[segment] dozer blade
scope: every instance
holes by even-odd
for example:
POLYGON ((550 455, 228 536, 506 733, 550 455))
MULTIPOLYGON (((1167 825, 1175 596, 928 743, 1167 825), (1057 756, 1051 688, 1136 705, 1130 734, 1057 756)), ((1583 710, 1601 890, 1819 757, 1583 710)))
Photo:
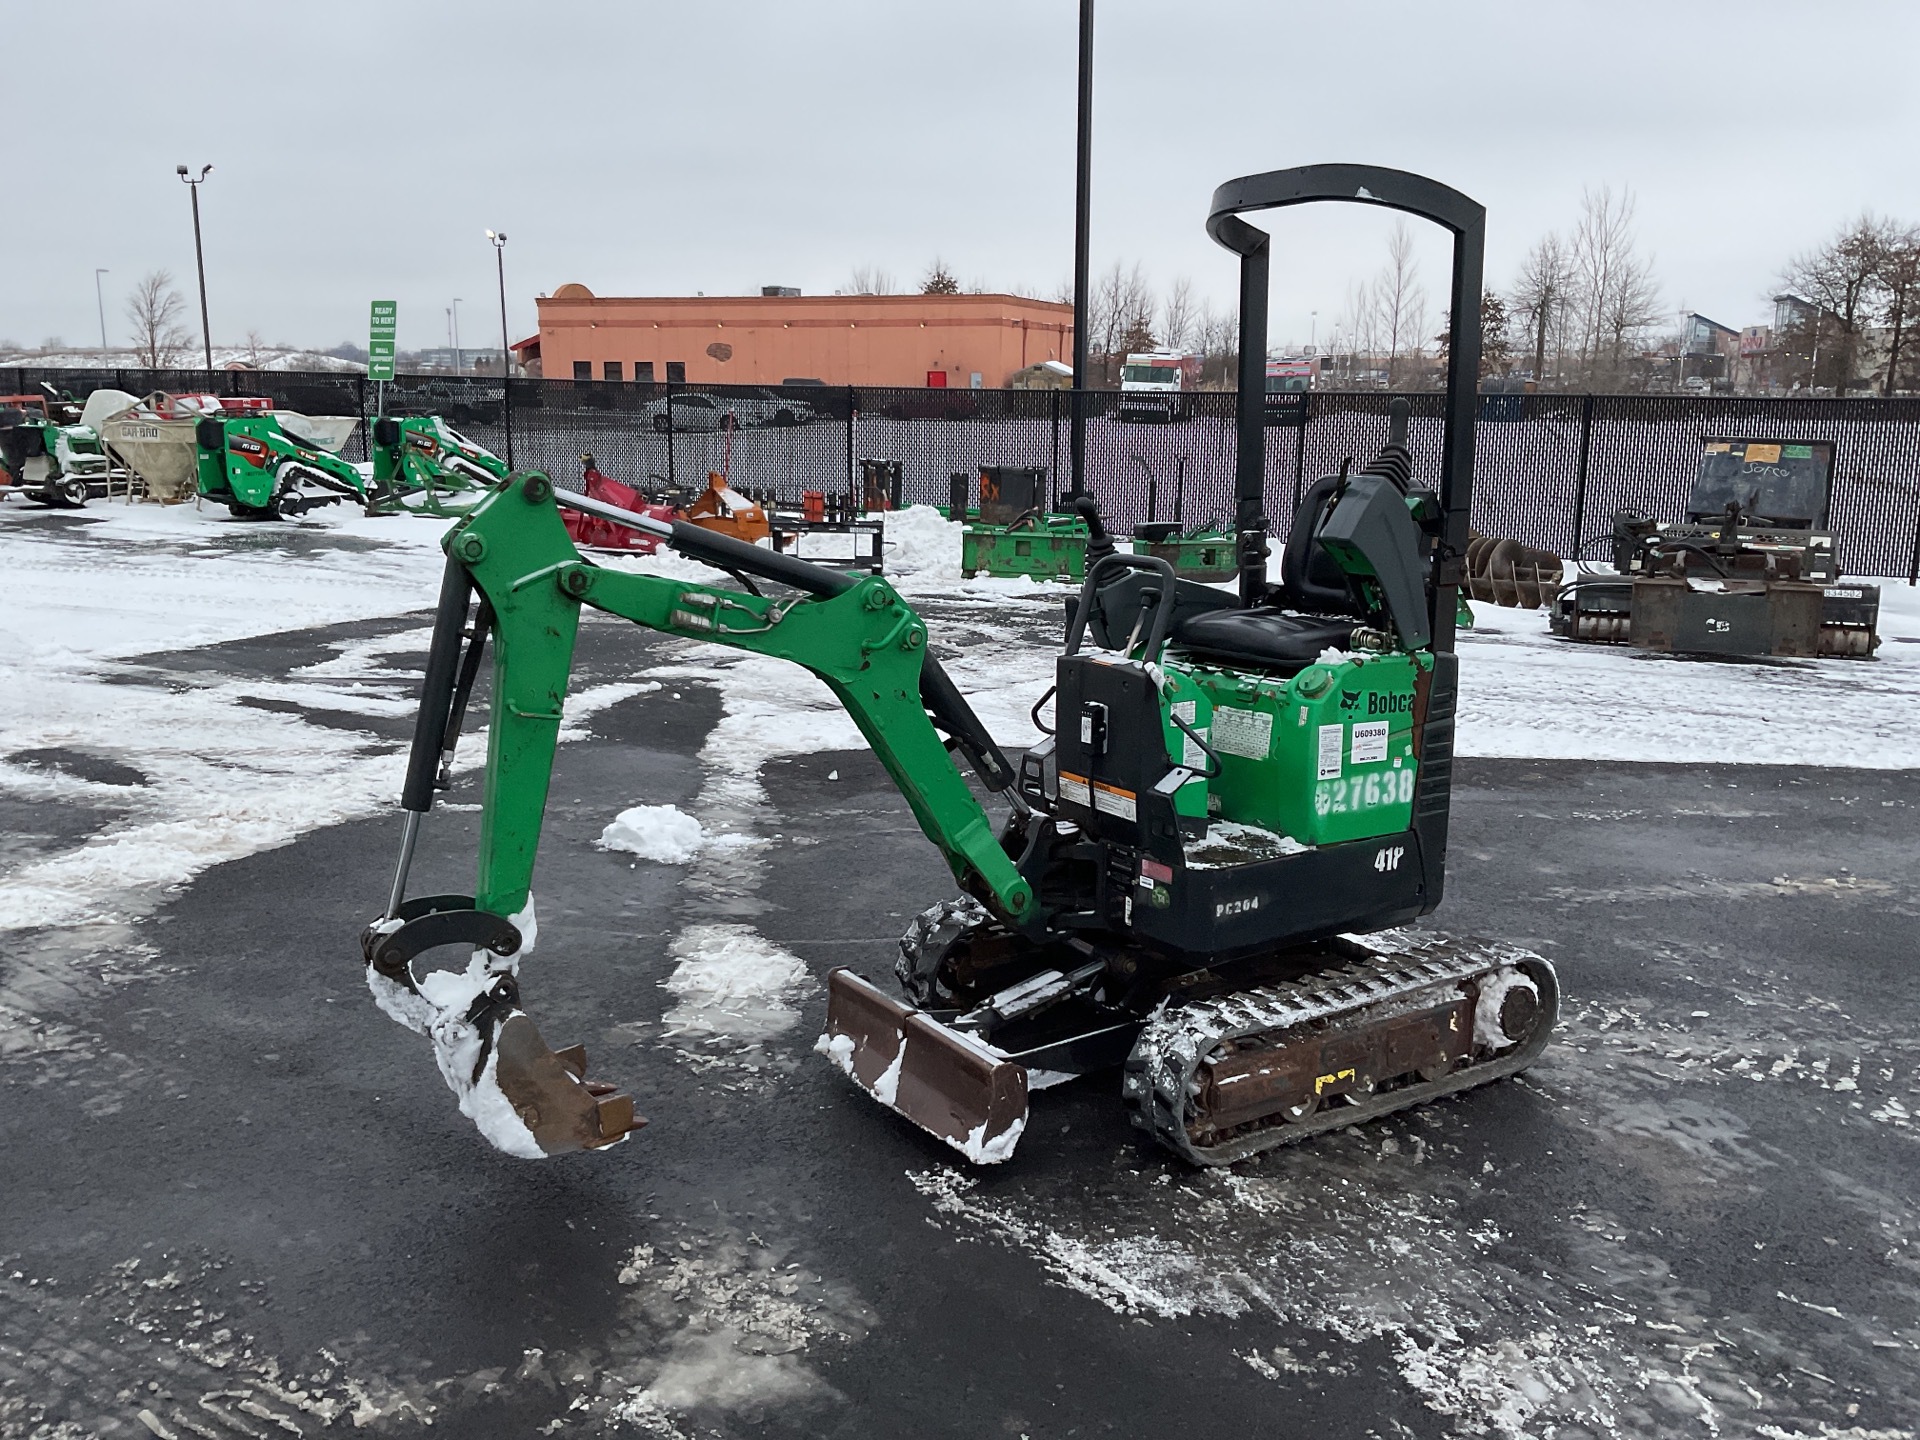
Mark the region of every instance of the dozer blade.
POLYGON ((557 1052, 547 1049, 531 1019, 517 1011, 500 1026, 495 1037, 496 1083, 543 1153, 550 1156, 611 1145, 648 1122, 635 1114, 633 1099, 605 1082, 586 1080, 586 1056, 583 1046, 573 1045, 557 1052))
POLYGON ((1011 1157, 1027 1120, 1027 1070, 971 1036, 945 1026, 923 1012, 894 999, 846 968, 837 968, 828 975, 829 1002, 826 1030, 817 1048, 876 1100, 955 1148, 976 1164, 998 1163, 1011 1157))

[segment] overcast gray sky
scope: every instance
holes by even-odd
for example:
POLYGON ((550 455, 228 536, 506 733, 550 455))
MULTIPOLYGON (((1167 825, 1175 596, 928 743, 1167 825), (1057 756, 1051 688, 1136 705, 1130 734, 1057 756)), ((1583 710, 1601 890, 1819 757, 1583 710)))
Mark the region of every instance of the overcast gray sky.
MULTIPOLYGON (((0 339, 97 344, 93 267, 106 266, 108 340, 123 343, 125 293, 144 271, 168 267, 190 297, 194 262, 188 200, 173 166, 215 164, 203 197, 213 335, 321 345, 365 338, 368 299, 398 299, 403 348, 443 343, 445 306, 460 295, 464 343, 498 341, 490 227, 507 231, 509 321, 516 340, 533 328, 533 295, 575 280, 606 294, 744 293, 771 282, 830 292, 863 263, 912 282, 937 252, 964 281, 1054 288, 1071 271, 1074 2, 601 4, 328 0, 327 4, 198 3, 188 11, 66 0, 8 6, 10 202, 0 253, 0 339)), ((1778 266, 1864 207, 1920 222, 1920 90, 1894 77, 1920 48, 1920 7, 1907 3, 1242 3, 1238 0, 1102 0, 1098 16, 1093 234, 1095 266, 1137 258, 1161 286, 1182 273, 1222 306, 1233 300, 1233 261, 1202 230, 1211 188, 1238 174, 1331 159, 1392 165, 1433 174, 1489 207, 1489 283, 1505 286, 1533 240, 1575 218, 1583 186, 1631 187, 1665 300, 1737 326, 1762 320, 1778 266)), ((1326 338, 1350 282, 1378 269, 1387 219, 1380 211, 1328 206, 1281 221, 1275 268, 1273 339, 1326 338)), ((1445 245, 1435 230, 1421 252, 1437 313, 1445 245)))

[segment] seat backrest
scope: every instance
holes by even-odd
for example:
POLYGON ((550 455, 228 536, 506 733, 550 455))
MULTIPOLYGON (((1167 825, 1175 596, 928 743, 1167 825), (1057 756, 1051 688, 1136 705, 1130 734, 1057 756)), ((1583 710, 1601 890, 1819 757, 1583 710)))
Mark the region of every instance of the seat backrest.
POLYGON ((1289 608, 1320 614, 1365 615, 1366 609, 1355 590, 1352 579, 1319 544, 1318 532, 1326 511, 1343 478, 1337 475, 1319 478, 1304 493, 1282 554, 1281 569, 1282 602, 1289 608))

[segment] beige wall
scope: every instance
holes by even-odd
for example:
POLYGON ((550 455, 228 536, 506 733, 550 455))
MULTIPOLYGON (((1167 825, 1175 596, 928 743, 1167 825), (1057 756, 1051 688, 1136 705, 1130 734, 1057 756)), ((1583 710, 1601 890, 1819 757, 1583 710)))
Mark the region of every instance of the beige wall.
POLYGON ((623 380, 633 381, 637 362, 652 362, 655 381, 667 379, 667 361, 684 361, 689 384, 776 384, 789 377, 817 378, 830 384, 925 386, 931 371, 945 371, 949 388, 968 388, 976 371, 984 388, 1004 388, 1014 372, 1043 360, 1071 360, 1072 306, 1002 295, 602 298, 577 285, 568 285, 537 301, 542 373, 552 379, 572 378, 576 361, 590 364, 593 378, 602 378, 604 361, 619 361, 623 380))

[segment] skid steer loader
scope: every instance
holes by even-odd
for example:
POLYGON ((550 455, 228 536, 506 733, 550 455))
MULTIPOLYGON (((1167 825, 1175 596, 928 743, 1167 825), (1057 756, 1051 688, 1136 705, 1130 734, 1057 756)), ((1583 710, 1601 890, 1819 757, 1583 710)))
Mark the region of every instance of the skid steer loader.
POLYGON ((454 527, 407 775, 401 855, 385 911, 361 936, 369 986, 389 1015, 427 1036, 463 1109, 498 1148, 529 1157, 610 1145, 639 1124, 630 1097, 587 1077, 581 1050, 549 1050, 521 1006, 518 968, 533 938, 530 878, 583 605, 674 635, 786 658, 821 676, 855 721, 963 892, 927 906, 901 942, 897 993, 835 968, 820 1051, 869 1095, 979 1163, 1006 1160, 1025 1128, 1030 1091, 1082 1075, 1113 1074, 1134 1123, 1191 1163, 1219 1165, 1517 1072, 1542 1052, 1558 1011, 1554 969, 1529 952, 1401 928, 1440 904, 1446 856, 1457 666, 1452 643, 1470 500, 1484 210, 1456 191, 1407 172, 1331 164, 1242 177, 1216 191, 1208 231, 1242 259, 1241 374, 1236 491, 1237 596, 1178 578, 1163 558, 1117 553, 1090 498, 1073 502, 1090 531, 1089 562, 1050 693, 1054 732, 1015 761, 1002 753, 929 651, 926 625, 884 578, 831 571, 683 523, 664 523, 560 491, 539 474, 514 476, 454 527), (1453 234, 1448 424, 1437 491, 1416 485, 1400 406, 1380 454, 1309 487, 1271 583, 1262 484, 1269 237, 1242 214, 1321 201, 1377 204, 1435 221, 1453 234), (410 861, 490 638, 496 647, 476 892, 408 898, 410 861), (568 542, 559 505, 655 536, 677 553, 786 590, 772 595, 594 567, 568 542), (962 772, 961 760, 1008 814, 996 828, 962 772), (465 969, 417 972, 421 956, 455 946, 465 969))
POLYGON ((198 491, 201 497, 226 504, 236 519, 294 518, 310 509, 347 500, 367 504, 367 478, 351 463, 326 449, 326 436, 305 427, 303 418, 287 412, 269 412, 228 418, 206 416, 195 427, 198 491))

